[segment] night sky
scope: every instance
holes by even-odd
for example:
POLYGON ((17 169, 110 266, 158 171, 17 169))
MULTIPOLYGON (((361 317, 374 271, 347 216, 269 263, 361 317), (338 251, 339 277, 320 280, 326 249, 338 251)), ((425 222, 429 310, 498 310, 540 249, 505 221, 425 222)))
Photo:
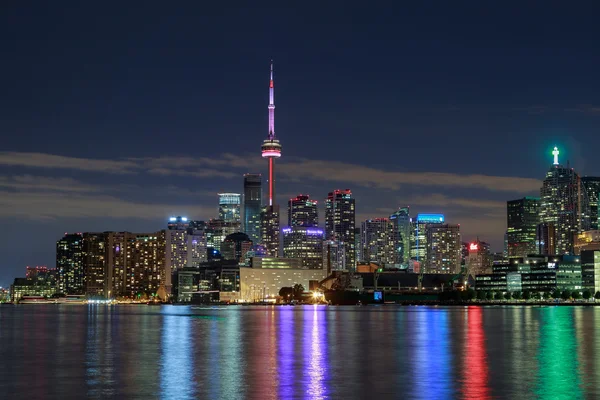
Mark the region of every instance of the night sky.
POLYGON ((357 200, 357 221, 388 215, 400 206, 411 205, 411 212, 443 212, 450 223, 460 223, 465 242, 479 237, 501 250, 504 231, 506 200, 539 193, 540 182, 552 161, 551 150, 555 144, 561 149, 561 162, 569 161, 582 175, 600 175, 598 160, 600 109, 598 68, 600 64, 598 16, 600 5, 588 2, 493 2, 301 2, 290 8, 290 2, 251 2, 236 8, 234 2, 179 2, 179 6, 163 1, 79 2, 32 2, 4 1, 0 8, 0 129, 2 141, 0 151, 0 286, 9 285, 15 276, 23 276, 25 265, 55 265, 55 242, 66 232, 117 230, 145 232, 163 229, 170 214, 205 220, 216 215, 218 191, 241 192, 243 172, 266 172, 266 162, 260 158, 260 146, 267 133, 269 59, 275 62, 275 128, 284 150, 278 166, 278 198, 283 210, 288 197, 304 192, 322 202, 329 190, 351 188, 357 200))

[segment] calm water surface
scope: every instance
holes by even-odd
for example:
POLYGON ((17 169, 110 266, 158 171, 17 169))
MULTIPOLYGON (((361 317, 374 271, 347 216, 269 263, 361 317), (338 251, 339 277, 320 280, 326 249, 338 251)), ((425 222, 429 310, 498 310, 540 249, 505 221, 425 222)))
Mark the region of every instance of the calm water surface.
POLYGON ((280 307, 94 306, 21 305, 0 307, 0 398, 61 399, 99 398, 232 399, 341 399, 364 398, 433 399, 600 399, 600 307, 408 307, 386 306, 350 307, 280 307))

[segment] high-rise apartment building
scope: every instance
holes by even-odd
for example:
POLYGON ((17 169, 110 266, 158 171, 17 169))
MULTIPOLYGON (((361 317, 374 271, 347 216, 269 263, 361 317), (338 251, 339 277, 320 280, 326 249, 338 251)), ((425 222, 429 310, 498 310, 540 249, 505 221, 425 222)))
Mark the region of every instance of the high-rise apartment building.
POLYGON ((325 234, 327 240, 336 240, 344 243, 345 246, 346 268, 353 272, 356 266, 355 249, 355 200, 352 196, 352 192, 349 189, 343 190, 338 189, 328 194, 325 205, 325 234))
POLYGON ((255 244, 261 243, 261 226, 260 219, 262 207, 262 178, 260 174, 244 174, 244 231, 255 244))
POLYGON ((218 193, 219 201, 219 206, 218 211, 219 219, 223 220, 227 222, 235 222, 240 223, 241 221, 240 206, 241 208, 241 195, 236 193, 218 193))
MULTIPOLYGON (((347 269, 345 264, 346 260, 345 251, 346 247, 344 243, 340 241, 334 240, 325 240, 323 243, 323 268, 327 270, 327 276, 333 271, 343 271, 347 269)), ((360 235, 357 236, 360 238, 360 235)))
POLYGON ((82 234, 78 233, 67 234, 57 242, 56 253, 56 264, 58 271, 58 286, 59 292, 67 294, 85 294, 85 272, 83 262, 83 239, 82 234))
POLYGON ((396 242, 394 234, 394 227, 388 218, 376 218, 365 221, 361 223, 361 245, 363 261, 368 262, 376 263, 382 266, 386 266, 391 264, 395 264, 395 246, 396 242))
POLYGON ((410 241, 411 253, 410 251, 411 258, 419 263, 421 267, 426 269, 427 263, 427 228, 430 226, 440 225, 444 223, 445 219, 444 214, 418 214, 415 218, 411 220, 412 227, 411 228, 411 236, 410 241))
POLYGON ((166 246, 165 231, 144 234, 126 234, 126 260, 125 264, 126 268, 125 280, 124 284, 125 288, 124 295, 131 297, 150 297, 156 295, 161 285, 165 284, 166 274, 169 270, 165 270, 165 250, 166 246))
POLYGON ((573 254, 574 250, 573 246, 575 234, 589 229, 589 204, 579 176, 572 168, 562 166, 558 162, 558 149, 554 147, 554 163, 548 171, 540 192, 540 222, 554 226, 556 249, 557 255, 568 254, 573 254))
POLYGON ((205 231, 206 235, 207 247, 220 251, 221 244, 225 239, 225 237, 233 233, 240 231, 240 226, 239 222, 228 222, 221 219, 210 219, 206 224, 206 229, 205 231))
POLYGON ((473 276, 492 273, 493 257, 489 243, 478 240, 469 244, 469 254, 467 262, 468 273, 473 276))
POLYGON ((537 227, 539 223, 539 209, 540 199, 533 197, 526 197, 519 199, 507 202, 507 246, 508 257, 525 257, 528 255, 538 253, 538 247, 536 241, 536 237, 537 227))
POLYGON ((430 224, 427 229, 427 264, 425 267, 425 272, 430 273, 436 273, 455 274, 461 272, 462 246, 460 230, 460 226, 456 224, 430 224))
POLYGON ((316 227, 294 226, 292 227, 287 227, 282 230, 283 234, 283 257, 286 258, 300 259, 302 263, 303 268, 312 269, 323 269, 323 248, 324 234, 323 230, 316 227))
POLYGON ((85 273, 85 292, 87 296, 108 298, 110 286, 109 282, 110 278, 109 270, 107 262, 107 233, 93 233, 85 232, 82 237, 83 243, 82 254, 83 252, 83 262, 85 273))
POLYGON ((585 190, 589 206, 590 216, 590 230, 599 230, 599 219, 600 217, 598 205, 600 194, 600 177, 593 177, 585 176, 581 178, 581 183, 585 190))
POLYGON ((303 195, 301 194, 289 200, 288 205, 288 226, 291 227, 299 226, 310 227, 314 227, 318 226, 318 216, 317 201, 309 199, 309 195, 303 195))
POLYGON ((275 205, 276 206, 266 206, 261 214, 261 231, 262 241, 266 251, 266 254, 271 257, 279 257, 280 237, 279 206, 275 205))
POLYGON ((410 253, 411 249, 410 245, 411 225, 410 215, 408 206, 404 207, 400 207, 398 211, 390 215, 390 221, 393 226, 394 234, 396 239, 395 248, 395 263, 400 264, 407 264, 410 259, 410 253))

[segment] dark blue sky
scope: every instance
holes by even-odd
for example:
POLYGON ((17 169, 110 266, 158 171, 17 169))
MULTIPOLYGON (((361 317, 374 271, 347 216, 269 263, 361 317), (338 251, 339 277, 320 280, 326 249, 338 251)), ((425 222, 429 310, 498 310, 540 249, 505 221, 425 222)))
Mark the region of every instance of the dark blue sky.
POLYGON ((410 204, 412 212, 444 212, 449 222, 460 223, 465 242, 479 235, 500 250, 505 223, 505 200, 536 193, 551 159, 550 150, 556 143, 561 149, 561 157, 584 175, 600 175, 598 159, 600 104, 598 5, 591 1, 569 4, 562 2, 413 2, 377 2, 251 3, 241 6, 199 2, 175 5, 164 2, 72 2, 28 4, 8 1, 0 7, 1 90, 0 101, 0 216, 4 228, 0 236, 0 287, 23 273, 25 265, 54 264, 54 243, 66 231, 116 230, 145 231, 162 229, 171 213, 205 220, 216 213, 216 192, 240 191, 243 172, 266 172, 258 150, 267 132, 268 62, 275 59, 276 132, 283 145, 279 179, 280 201, 298 193, 308 193, 320 201, 333 188, 351 188, 357 197, 357 220, 386 215, 401 205, 410 204))

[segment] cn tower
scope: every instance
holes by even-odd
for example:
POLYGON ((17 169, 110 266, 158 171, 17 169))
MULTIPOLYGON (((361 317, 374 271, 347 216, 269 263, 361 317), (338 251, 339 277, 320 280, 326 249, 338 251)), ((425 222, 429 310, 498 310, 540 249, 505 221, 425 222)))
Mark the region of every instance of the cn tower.
POLYGON ((271 59, 269 91, 269 103, 268 107, 269 113, 269 129, 267 139, 264 140, 261 149, 262 157, 268 159, 268 166, 269 170, 268 174, 269 196, 268 204, 263 210, 261 214, 261 230, 262 240, 266 250, 267 255, 274 257, 279 257, 279 209, 275 199, 275 159, 281 158, 281 146, 279 142, 276 138, 274 126, 274 94, 273 63, 271 59))
POLYGON ((274 102, 274 91, 273 68, 273 63, 271 59, 269 91, 269 103, 268 107, 269 117, 269 126, 268 137, 264 140, 261 148, 262 152, 262 157, 267 159, 269 171, 268 177, 269 191, 269 206, 273 206, 275 203, 275 159, 280 158, 281 156, 281 146, 279 142, 276 138, 274 126, 274 111, 275 107, 274 102))

